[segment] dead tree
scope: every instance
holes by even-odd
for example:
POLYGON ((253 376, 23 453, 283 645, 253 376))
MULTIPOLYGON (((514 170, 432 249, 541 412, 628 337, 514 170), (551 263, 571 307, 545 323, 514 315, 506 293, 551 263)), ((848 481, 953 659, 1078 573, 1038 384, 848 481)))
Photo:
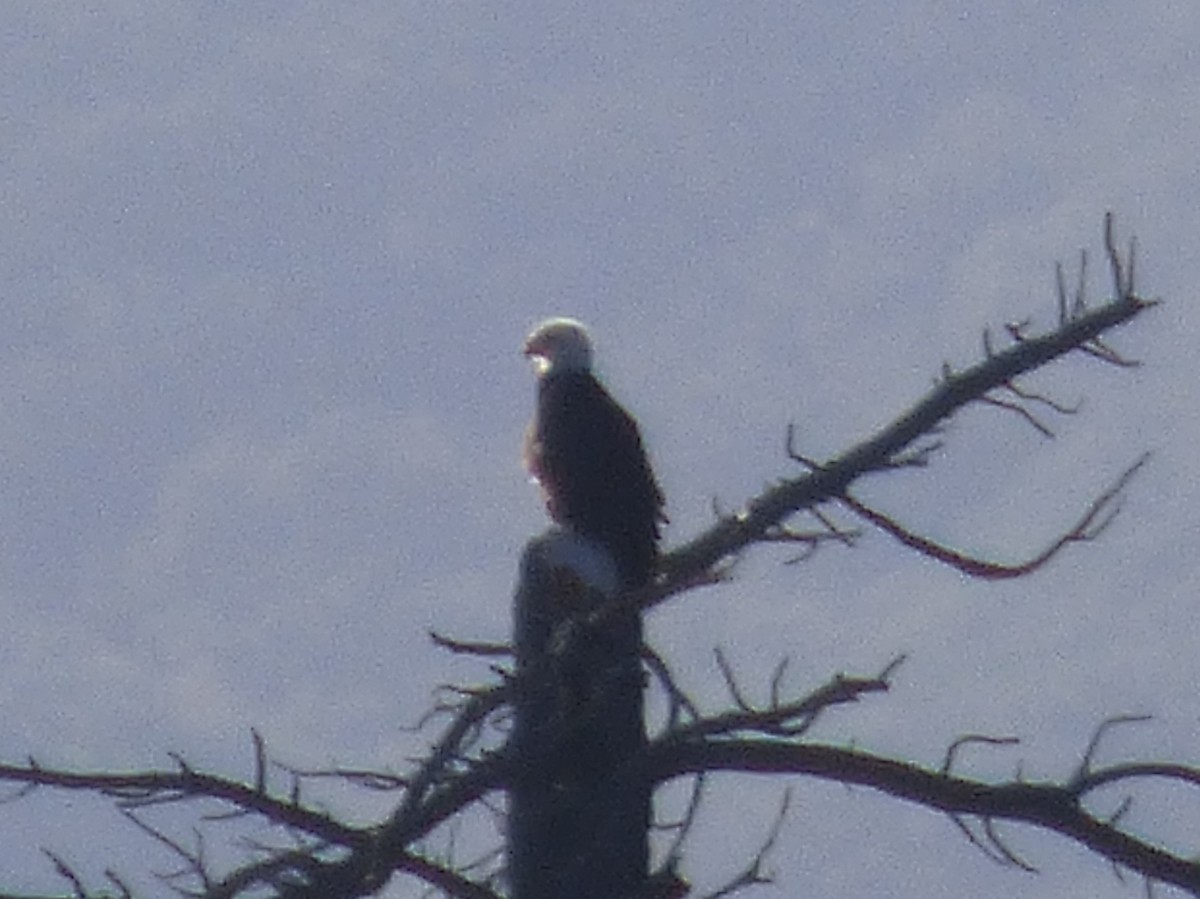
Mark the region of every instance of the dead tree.
POLYGON ((524 554, 514 608, 514 727, 509 746, 511 765, 508 826, 506 838, 511 895, 516 899, 558 899, 563 896, 596 899, 636 895, 648 875, 652 785, 648 777, 631 775, 630 768, 645 747, 641 623, 636 608, 596 614, 619 598, 616 565, 603 547, 556 527, 529 543, 524 554))
MULTIPOLYGON (((633 596, 611 596, 594 570, 547 535, 529 546, 524 563, 528 593, 518 600, 518 664, 513 668, 511 646, 472 644, 435 637, 448 650, 476 655, 491 664, 495 677, 485 686, 455 689, 428 717, 445 723, 423 760, 407 775, 376 771, 300 771, 272 761, 255 735, 256 767, 248 781, 196 771, 178 756, 168 769, 130 773, 56 771, 35 762, 0 766, 0 778, 22 793, 37 789, 80 790, 107 795, 131 824, 175 854, 181 866, 166 879, 183 892, 212 899, 267 895, 316 898, 372 896, 403 877, 459 899, 540 899, 546 886, 520 872, 528 836, 543 853, 559 839, 575 853, 554 870, 556 888, 569 886, 576 850, 590 841, 602 858, 620 873, 613 888, 644 897, 683 896, 688 831, 699 810, 704 774, 719 771, 790 774, 860 785, 948 815, 970 842, 1002 864, 1029 867, 1001 838, 996 822, 1019 822, 1076 841, 1113 865, 1200 896, 1200 864, 1125 829, 1120 812, 1104 816, 1088 806, 1097 789, 1155 779, 1200 786, 1200 768, 1182 763, 1093 766, 1096 745, 1115 720, 1100 723, 1072 776, 1062 782, 987 781, 962 773, 956 763, 963 744, 1009 740, 970 734, 952 743, 940 763, 924 765, 812 740, 811 729, 829 710, 885 693, 899 658, 869 676, 837 676, 801 695, 785 694, 776 675, 765 703, 752 703, 720 655, 717 660, 731 697, 728 709, 702 710, 673 676, 669 662, 643 646, 642 663, 665 698, 666 717, 632 758, 615 759, 602 750, 606 718, 640 728, 640 669, 631 661, 637 647, 623 646, 616 666, 589 665, 588 639, 614 621, 730 576, 730 563, 752 546, 782 544, 804 556, 829 543, 852 544, 860 534, 836 519, 839 510, 972 577, 991 579, 1028 575, 1068 547, 1095 539, 1113 519, 1123 490, 1145 460, 1137 459, 1080 512, 1077 522, 1031 559, 1010 563, 978 558, 931 540, 854 496, 855 483, 869 473, 928 466, 944 421, 972 403, 1012 413, 1039 430, 1048 430, 1047 418, 1073 411, 1023 386, 1022 377, 1073 353, 1119 367, 1134 365, 1108 344, 1108 335, 1155 304, 1134 292, 1133 248, 1120 254, 1108 219, 1104 239, 1114 296, 1095 308, 1085 303, 1084 276, 1072 292, 1059 274, 1057 325, 1039 335, 1026 322, 1007 326, 1002 348, 985 332, 981 362, 960 372, 944 367, 933 390, 872 437, 825 461, 807 458, 787 439, 788 462, 803 467, 666 555, 655 583, 633 596), (243 864, 214 870, 199 836, 171 832, 153 817, 157 809, 201 801, 219 804, 228 814, 201 819, 210 832, 230 827, 230 816, 247 816, 275 828, 279 844, 258 846, 243 864), (501 853, 483 853, 473 861, 430 849, 448 823, 522 788, 505 828, 517 836, 509 863, 517 869, 511 884, 501 853), (678 778, 694 778, 693 802, 650 877, 643 877, 647 798, 653 788, 678 778), (313 782, 331 777, 351 788, 394 791, 392 812, 372 826, 349 825, 305 797, 313 782), (513 733, 513 708, 535 711, 513 733), (637 825, 614 836, 614 815, 637 825), (617 785, 615 801, 596 784, 617 785)), ((75 897, 130 895, 119 873, 80 873, 49 852, 51 866, 75 897)), ((761 863, 776 831, 755 858, 717 895, 762 881, 761 863)))

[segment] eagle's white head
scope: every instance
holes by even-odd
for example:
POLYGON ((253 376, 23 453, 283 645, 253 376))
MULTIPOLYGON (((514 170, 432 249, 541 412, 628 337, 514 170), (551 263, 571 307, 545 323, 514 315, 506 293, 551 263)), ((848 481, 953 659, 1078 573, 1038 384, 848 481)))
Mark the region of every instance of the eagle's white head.
POLYGON ((586 327, 580 322, 571 318, 557 317, 544 321, 536 327, 526 340, 523 347, 524 356, 531 358, 540 377, 553 373, 567 371, 590 372, 592 365, 592 346, 586 327))

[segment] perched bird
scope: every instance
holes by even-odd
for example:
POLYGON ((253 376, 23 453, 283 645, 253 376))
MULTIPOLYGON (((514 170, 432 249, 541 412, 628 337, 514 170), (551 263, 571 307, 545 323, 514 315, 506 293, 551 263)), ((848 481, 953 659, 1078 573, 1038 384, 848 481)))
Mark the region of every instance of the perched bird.
POLYGON ((623 587, 639 587, 652 579, 657 561, 660 526, 665 520, 664 497, 649 464, 636 422, 610 395, 592 373, 592 345, 584 325, 570 318, 551 318, 535 328, 524 344, 524 354, 533 360, 539 379, 536 413, 527 433, 524 454, 526 467, 543 489, 549 514, 555 522, 603 545, 614 557, 623 587))
POLYGON ((649 465, 637 425, 592 374, 592 347, 584 326, 572 319, 554 318, 540 324, 525 342, 524 353, 534 361, 539 378, 536 412, 526 436, 524 462, 544 492, 548 512, 556 525, 527 543, 514 604, 514 644, 517 666, 512 752, 514 771, 510 793, 508 855, 512 894, 527 899, 609 899, 642 895, 648 876, 653 782, 630 762, 646 747, 641 611, 617 602, 627 591, 648 583, 656 572, 664 499, 649 465))

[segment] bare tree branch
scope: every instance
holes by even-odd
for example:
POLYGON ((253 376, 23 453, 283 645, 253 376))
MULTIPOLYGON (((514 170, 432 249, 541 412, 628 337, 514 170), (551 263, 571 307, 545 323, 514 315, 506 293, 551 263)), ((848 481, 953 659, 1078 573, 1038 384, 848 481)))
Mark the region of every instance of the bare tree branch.
MULTIPOLYGON (((842 497, 852 482, 869 473, 886 470, 914 443, 951 415, 994 390, 1008 386, 1018 377, 1076 350, 1089 350, 1101 334, 1129 321, 1156 302, 1125 293, 1098 309, 1074 315, 1061 327, 1043 336, 1027 338, 960 373, 948 374, 926 397, 871 438, 824 464, 802 459, 813 471, 794 479, 788 479, 751 500, 741 512, 722 518, 715 526, 666 555, 662 564, 666 584, 692 576, 745 549, 794 513, 842 497)), ((652 591, 643 603, 649 605, 662 599, 652 591)))
POLYGON ((948 565, 969 576, 992 580, 1009 579, 1027 575, 1044 566, 1069 544, 1092 541, 1108 526, 1119 509, 1120 496, 1132 478, 1150 458, 1148 453, 1141 456, 1121 474, 1109 488, 1096 497, 1076 523, 1036 556, 1022 563, 1006 564, 969 556, 914 533, 891 518, 858 501, 847 492, 840 498, 841 502, 860 516, 923 555, 948 565))
POLYGON ((367 840, 366 832, 340 823, 329 816, 265 794, 248 785, 185 768, 180 771, 151 771, 121 774, 102 772, 76 772, 48 769, 33 764, 26 766, 0 765, 0 781, 96 793, 114 798, 120 804, 139 805, 152 798, 164 802, 181 802, 201 798, 221 800, 239 808, 258 813, 268 820, 302 831, 329 843, 350 847, 363 846, 367 840))
MULTIPOLYGON (((961 777, 856 750, 830 746, 747 739, 658 740, 648 749, 646 766, 659 783, 701 771, 734 771, 746 773, 801 774, 870 788, 952 815, 971 815, 983 819, 1021 822, 1055 832, 1083 845, 1100 856, 1154 880, 1168 883, 1200 896, 1200 862, 1184 859, 1130 834, 1088 812, 1080 802, 1079 789, 1071 784, 1017 782, 993 784, 961 777)), ((1189 782, 1200 782, 1200 769, 1185 769, 1189 782)))
POLYGON ((774 879, 765 872, 766 859, 777 843, 791 803, 791 789, 784 791, 784 795, 774 821, 763 843, 754 857, 744 869, 723 886, 705 896, 704 899, 723 899, 749 887, 772 883, 774 879))

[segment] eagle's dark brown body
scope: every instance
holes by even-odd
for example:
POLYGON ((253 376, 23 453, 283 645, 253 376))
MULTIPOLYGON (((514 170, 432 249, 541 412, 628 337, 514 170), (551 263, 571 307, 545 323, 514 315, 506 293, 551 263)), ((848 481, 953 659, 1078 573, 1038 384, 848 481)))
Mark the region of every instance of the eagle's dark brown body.
POLYGON ((556 522, 602 544, 614 556, 624 587, 642 586, 654 575, 665 500, 649 465, 636 423, 587 370, 550 371, 540 379, 536 416, 532 425, 526 450, 527 464, 546 494, 548 512, 556 522))

